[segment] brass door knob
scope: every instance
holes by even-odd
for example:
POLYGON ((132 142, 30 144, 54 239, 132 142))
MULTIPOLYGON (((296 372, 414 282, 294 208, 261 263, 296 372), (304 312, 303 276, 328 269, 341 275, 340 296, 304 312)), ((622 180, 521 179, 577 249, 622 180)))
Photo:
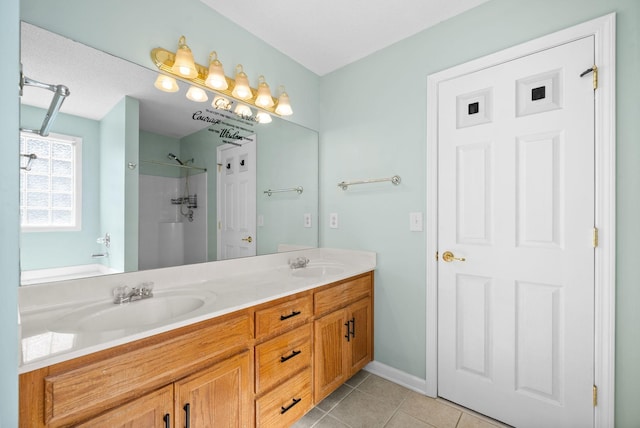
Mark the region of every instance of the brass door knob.
POLYGON ((246 237, 248 238, 243 238, 240 240, 250 243, 252 242, 252 237, 250 236, 246 237))
POLYGON ((442 259, 446 262, 459 261, 463 262, 467 260, 466 259, 462 257, 461 258, 455 257, 453 253, 451 251, 447 251, 442 254, 442 259))

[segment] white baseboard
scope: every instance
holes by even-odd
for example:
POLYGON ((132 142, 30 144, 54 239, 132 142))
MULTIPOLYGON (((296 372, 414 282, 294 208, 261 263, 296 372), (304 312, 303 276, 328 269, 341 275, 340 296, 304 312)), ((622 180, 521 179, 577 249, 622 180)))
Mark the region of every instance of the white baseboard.
POLYGON ((427 395, 427 387, 426 380, 407 373, 400 370, 376 361, 373 361, 364 367, 364 370, 371 373, 405 387, 409 389, 424 395, 427 395))

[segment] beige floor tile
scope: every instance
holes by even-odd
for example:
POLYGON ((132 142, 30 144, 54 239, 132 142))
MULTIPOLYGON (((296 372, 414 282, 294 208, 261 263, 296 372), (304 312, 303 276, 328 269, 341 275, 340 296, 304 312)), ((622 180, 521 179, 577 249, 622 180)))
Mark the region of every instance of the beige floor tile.
POLYGON ((376 398, 384 401, 396 406, 400 405, 409 393, 409 390, 399 385, 372 374, 356 387, 357 389, 372 395, 376 398))
POLYGON ((350 428, 349 426, 336 419, 329 415, 327 415, 321 419, 313 428, 350 428))
POLYGON ((330 411, 339 402, 350 393, 354 390, 351 386, 343 384, 337 389, 332 393, 320 402, 316 407, 326 412, 330 411))
POLYGON ((294 428, 310 428, 323 417, 326 413, 320 410, 316 407, 314 407, 291 427, 294 428))
POLYGON ((462 412, 448 405, 438 402, 432 398, 410 391, 405 400, 400 407, 400 410, 418 419, 428 423, 438 428, 455 428, 460 418, 462 412))
POLYGON ((437 398, 436 401, 450 406, 460 411, 485 422, 489 423, 489 424, 499 428, 514 428, 511 426, 503 423, 481 414, 457 404, 442 398, 437 398))
POLYGON ((434 428, 433 426, 428 424, 413 417, 403 412, 399 411, 392 418, 385 426, 385 428, 434 428))
POLYGON ((356 389, 341 401, 329 414, 353 428, 368 428, 383 427, 397 409, 397 406, 374 397, 356 389))
POLYGON ((371 375, 368 371, 361 370, 358 372, 345 382, 348 385, 353 386, 351 387, 356 387, 367 378, 371 375))
POLYGON ((467 413, 463 413, 457 426, 457 428, 496 428, 496 425, 492 424, 487 421, 477 417, 471 415, 467 413))

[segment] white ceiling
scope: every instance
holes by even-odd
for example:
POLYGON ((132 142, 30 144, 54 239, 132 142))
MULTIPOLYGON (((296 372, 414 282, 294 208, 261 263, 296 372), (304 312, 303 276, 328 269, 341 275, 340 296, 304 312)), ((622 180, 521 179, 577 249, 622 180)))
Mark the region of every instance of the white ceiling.
POLYGON ((200 0, 205 4, 320 76, 324 75, 373 53, 436 24, 481 4, 489 0, 244 0, 240 1, 220 0, 200 0))

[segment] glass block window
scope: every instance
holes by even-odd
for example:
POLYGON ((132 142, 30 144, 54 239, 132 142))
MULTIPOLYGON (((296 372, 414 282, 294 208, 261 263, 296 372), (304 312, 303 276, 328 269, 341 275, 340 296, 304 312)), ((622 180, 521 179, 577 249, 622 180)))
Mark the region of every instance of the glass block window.
POLYGON ((21 133, 20 145, 21 160, 20 179, 20 202, 21 226, 23 231, 51 231, 80 230, 81 196, 80 186, 81 178, 81 139, 62 135, 55 135, 51 134, 47 137, 29 133, 21 133), (35 155, 34 159, 29 160, 28 155, 35 155))

